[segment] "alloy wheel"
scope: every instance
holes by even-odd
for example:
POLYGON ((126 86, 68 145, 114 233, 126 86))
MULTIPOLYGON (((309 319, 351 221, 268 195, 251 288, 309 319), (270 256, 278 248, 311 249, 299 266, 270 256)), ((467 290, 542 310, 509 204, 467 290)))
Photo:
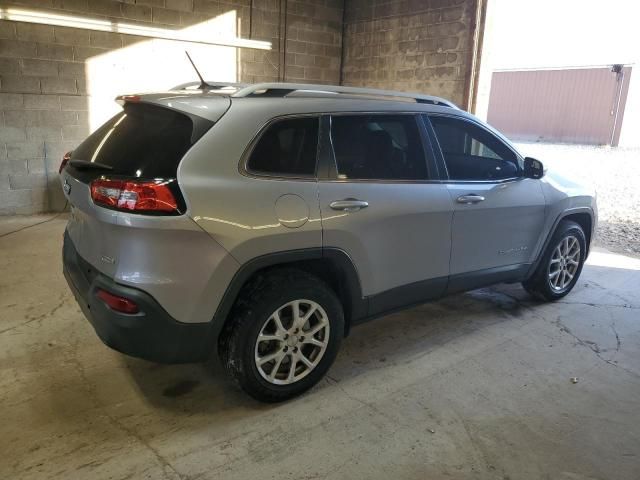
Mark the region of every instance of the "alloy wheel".
POLYGON ((548 276, 549 284, 552 290, 557 293, 561 293, 569 287, 577 272, 580 265, 580 252, 581 254, 580 244, 576 236, 570 235, 562 239, 553 251, 548 268, 548 276))
POLYGON ((329 342, 330 324, 325 310, 317 303, 311 300, 299 299, 287 303, 283 305, 270 315, 261 328, 255 346, 255 364, 260 375, 270 383, 278 385, 287 385, 297 382, 311 373, 321 360, 327 348, 329 342))

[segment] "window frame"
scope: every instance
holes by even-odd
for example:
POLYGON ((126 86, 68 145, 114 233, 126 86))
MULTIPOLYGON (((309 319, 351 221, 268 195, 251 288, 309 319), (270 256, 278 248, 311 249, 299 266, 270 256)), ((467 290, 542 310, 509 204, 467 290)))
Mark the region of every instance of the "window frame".
POLYGON ((322 144, 320 160, 320 180, 339 183, 371 183, 404 184, 416 183, 420 184, 439 183, 441 179, 436 158, 436 152, 423 122, 419 117, 426 112, 420 111, 399 111, 388 110, 384 111, 344 111, 328 112, 322 115, 321 130, 322 144), (337 162, 331 134, 332 118, 339 116, 370 116, 372 115, 404 116, 413 117, 418 131, 428 178, 424 179, 370 179, 338 178, 337 162))
POLYGON ((478 184, 476 183, 489 184, 504 183, 518 181, 524 178, 523 157, 509 143, 505 141, 481 123, 473 119, 458 115, 443 113, 422 112, 422 115, 429 135, 437 153, 438 165, 441 170, 444 183, 469 184, 467 183, 478 184), (455 119, 478 127, 501 143, 512 152, 513 152, 516 158, 517 175, 503 179, 475 180, 457 180, 450 177, 442 149, 440 146, 435 130, 431 122, 431 117, 446 117, 455 119))
POLYGON ((321 148, 322 132, 322 114, 318 113, 308 113, 304 114, 290 114, 277 116, 270 119, 261 126, 248 144, 241 157, 238 168, 240 174, 247 177, 260 179, 309 181, 317 182, 318 177, 319 163, 319 153, 321 148), (281 173, 273 174, 266 172, 255 171, 249 168, 248 164, 252 154, 257 144, 272 126, 282 121, 300 119, 305 118, 316 118, 318 125, 318 132, 316 145, 315 168, 313 173, 306 175, 281 173))

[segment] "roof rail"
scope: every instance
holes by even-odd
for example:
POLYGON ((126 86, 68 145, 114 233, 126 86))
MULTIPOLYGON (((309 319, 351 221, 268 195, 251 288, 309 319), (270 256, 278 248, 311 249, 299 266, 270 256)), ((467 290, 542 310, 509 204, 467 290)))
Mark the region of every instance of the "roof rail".
POLYGON ((287 83, 258 83, 239 88, 231 97, 268 96, 304 96, 308 97, 316 96, 337 95, 341 94, 352 97, 360 97, 365 96, 385 100, 393 99, 393 97, 402 99, 413 100, 418 103, 424 103, 449 107, 454 108, 458 108, 455 104, 439 97, 414 93, 410 93, 387 90, 340 86, 287 83))
MULTIPOLYGON (((226 88, 234 88, 238 89, 250 86, 246 83, 221 82, 205 81, 207 90, 216 90, 226 88)), ((170 89, 172 91, 179 90, 183 90, 194 86, 198 87, 202 84, 199 82, 188 82, 176 86, 170 89)))

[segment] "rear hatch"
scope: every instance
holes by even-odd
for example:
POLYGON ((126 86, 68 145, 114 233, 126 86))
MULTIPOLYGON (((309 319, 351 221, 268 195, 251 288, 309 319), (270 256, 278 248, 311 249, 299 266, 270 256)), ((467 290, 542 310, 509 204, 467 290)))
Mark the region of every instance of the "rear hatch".
MULTIPOLYGON (((161 179, 169 181, 178 196, 180 194, 175 183, 179 163, 185 154, 228 108, 228 99, 218 98, 216 104, 219 115, 211 115, 207 118, 156 103, 141 102, 138 97, 127 97, 138 99, 134 102, 128 101, 124 102, 123 111, 117 114, 92 134, 71 153, 64 172, 87 185, 99 177, 124 180, 129 179, 139 181, 161 179)), ((73 204, 77 194, 72 194, 68 200, 73 204)), ((177 213, 185 213, 183 204, 177 213)), ((166 102, 171 106, 180 105, 176 102, 166 102)))
POLYGON ((66 164, 61 167, 61 179, 66 197, 70 205, 71 213, 67 231, 79 254, 97 269, 113 278, 127 281, 128 273, 118 272, 118 262, 125 257, 121 248, 145 245, 144 237, 153 236, 159 246, 164 241, 151 231, 164 232, 169 242, 169 230, 197 230, 195 223, 185 216, 186 204, 177 180, 178 166, 187 152, 214 124, 229 108, 230 100, 226 97, 172 93, 123 97, 123 110, 100 127, 67 156, 66 164), (137 241, 132 241, 132 234, 137 241))

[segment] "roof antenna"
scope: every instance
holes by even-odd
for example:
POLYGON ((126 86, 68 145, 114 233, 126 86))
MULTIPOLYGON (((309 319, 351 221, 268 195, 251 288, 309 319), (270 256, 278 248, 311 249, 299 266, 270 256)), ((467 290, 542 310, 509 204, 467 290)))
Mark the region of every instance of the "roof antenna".
POLYGON ((207 84, 198 70, 196 66, 188 52, 188 51, 185 50, 185 54, 186 54, 195 71, 199 78, 201 83, 200 84, 198 88, 204 91, 208 90, 209 89, 209 85, 207 84))

